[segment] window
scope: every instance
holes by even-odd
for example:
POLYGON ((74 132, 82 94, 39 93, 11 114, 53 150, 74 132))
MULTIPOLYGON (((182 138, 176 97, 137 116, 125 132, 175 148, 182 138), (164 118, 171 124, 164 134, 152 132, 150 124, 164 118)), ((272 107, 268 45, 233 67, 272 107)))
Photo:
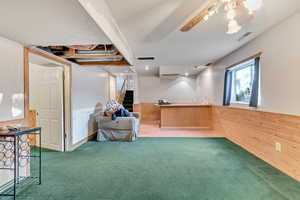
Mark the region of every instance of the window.
POLYGON ((248 104, 250 108, 251 107, 257 108, 259 104, 260 98, 259 96, 260 94, 259 90, 260 86, 260 57, 261 53, 259 53, 245 61, 234 66, 226 69, 225 74, 224 88, 223 105, 228 107, 232 103, 248 104))
POLYGON ((255 60, 253 59, 248 61, 247 61, 231 68, 230 70, 232 73, 232 84, 231 97, 231 101, 232 103, 236 103, 249 104, 251 97, 253 81, 254 80, 255 60))

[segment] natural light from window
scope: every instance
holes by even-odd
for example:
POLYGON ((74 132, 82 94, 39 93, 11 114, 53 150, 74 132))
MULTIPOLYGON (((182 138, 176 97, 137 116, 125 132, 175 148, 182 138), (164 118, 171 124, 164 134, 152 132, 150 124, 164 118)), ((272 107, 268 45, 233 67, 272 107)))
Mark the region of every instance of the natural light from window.
POLYGON ((254 77, 254 60, 252 60, 241 64, 237 66, 232 69, 233 76, 232 83, 232 95, 231 102, 234 103, 243 103, 248 104, 250 100, 251 96, 252 85, 254 77))

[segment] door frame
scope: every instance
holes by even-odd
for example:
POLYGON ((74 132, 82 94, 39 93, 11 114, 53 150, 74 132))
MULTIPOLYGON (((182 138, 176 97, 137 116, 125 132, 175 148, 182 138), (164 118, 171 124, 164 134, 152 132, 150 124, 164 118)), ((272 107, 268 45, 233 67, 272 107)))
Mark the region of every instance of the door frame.
POLYGON ((111 74, 109 74, 108 77, 108 81, 109 85, 108 83, 109 91, 108 89, 109 94, 109 96, 108 94, 110 100, 113 99, 117 100, 118 96, 117 85, 117 77, 115 75, 111 74), (111 86, 111 80, 114 79, 114 99, 112 96, 112 91, 113 93, 111 86))
MULTIPOLYGON (((59 64, 63 65, 63 100, 64 128, 63 134, 64 142, 64 151, 70 151, 73 149, 72 146, 72 123, 71 118, 72 120, 71 98, 72 76, 71 77, 72 69, 72 64, 61 59, 44 51, 33 48, 24 47, 24 64, 27 69, 29 69, 29 57, 30 53, 47 59, 55 62, 59 64)), ((29 93, 29 83, 28 81, 28 95, 29 93)), ((29 96, 28 98, 28 103, 29 101, 29 96)))

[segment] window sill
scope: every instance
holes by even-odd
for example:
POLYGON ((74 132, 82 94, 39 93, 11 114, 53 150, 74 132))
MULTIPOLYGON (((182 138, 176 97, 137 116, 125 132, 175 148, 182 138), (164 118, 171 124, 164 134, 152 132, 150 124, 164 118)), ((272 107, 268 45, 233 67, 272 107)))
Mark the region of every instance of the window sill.
POLYGON ((249 108, 249 104, 248 103, 238 102, 231 102, 230 106, 237 107, 249 108))
POLYGON ((230 105, 230 107, 243 108, 255 110, 259 109, 259 106, 255 108, 254 107, 250 107, 248 103, 238 102, 232 102, 230 105))
POLYGON ((244 105, 249 105, 249 103, 236 101, 232 101, 231 104, 244 105))

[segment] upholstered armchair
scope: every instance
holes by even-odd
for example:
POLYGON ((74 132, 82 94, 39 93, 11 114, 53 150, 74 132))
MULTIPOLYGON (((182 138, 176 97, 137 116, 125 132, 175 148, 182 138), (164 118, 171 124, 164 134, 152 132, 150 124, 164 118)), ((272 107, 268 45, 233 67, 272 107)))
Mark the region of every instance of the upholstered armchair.
POLYGON ((111 117, 104 116, 103 112, 98 120, 98 131, 97 140, 100 141, 133 141, 137 139, 139 133, 140 127, 140 114, 138 113, 132 113, 132 117, 119 117, 115 120, 112 120, 111 117))

